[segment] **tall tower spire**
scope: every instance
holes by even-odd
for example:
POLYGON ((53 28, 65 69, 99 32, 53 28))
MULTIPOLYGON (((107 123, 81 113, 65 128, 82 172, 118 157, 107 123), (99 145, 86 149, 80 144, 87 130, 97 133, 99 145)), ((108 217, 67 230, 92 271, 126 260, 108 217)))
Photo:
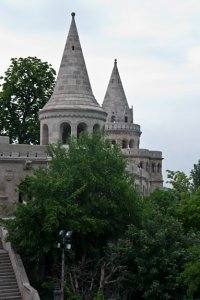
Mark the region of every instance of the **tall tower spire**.
POLYGON ((114 60, 114 65, 109 82, 104 99, 102 106, 104 110, 105 110, 107 114, 107 118, 105 126, 105 130, 107 134, 107 138, 111 140, 113 143, 117 143, 122 146, 122 148, 139 148, 140 134, 141 136, 140 126, 136 124, 133 124, 133 109, 129 107, 123 87, 121 79, 119 73, 117 65, 117 59, 114 60))
POLYGON ((76 105, 80 106, 92 106, 99 107, 99 105, 94 97, 89 79, 87 70, 81 46, 77 29, 75 21, 75 12, 72 13, 72 18, 70 27, 62 58, 59 70, 55 88, 52 96, 49 101, 44 108, 46 109, 58 107, 62 108, 68 106, 72 106, 76 105))
POLYGON ((93 126, 102 127, 106 119, 106 113, 97 102, 93 94, 80 42, 75 20, 75 14, 73 11, 71 23, 60 66, 56 83, 52 96, 40 112, 39 112, 41 128, 41 144, 54 143, 58 140, 63 140, 66 144, 67 136, 72 134, 79 137, 80 131, 86 130, 91 133, 93 130, 93 126))
POLYGON ((132 109, 129 108, 125 93, 123 87, 121 79, 119 73, 117 65, 117 59, 114 60, 114 65, 109 82, 107 89, 102 106, 107 113, 108 114, 107 118, 107 122, 127 122, 132 123, 133 121, 133 114, 132 109))

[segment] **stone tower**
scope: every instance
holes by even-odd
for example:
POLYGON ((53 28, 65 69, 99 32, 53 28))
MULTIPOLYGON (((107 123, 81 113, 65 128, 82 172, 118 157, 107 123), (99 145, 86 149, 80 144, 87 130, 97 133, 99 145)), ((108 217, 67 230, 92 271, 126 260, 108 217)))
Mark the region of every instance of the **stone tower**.
POLYGON ((146 195, 153 191, 157 187, 162 187, 163 183, 162 176, 162 152, 158 151, 151 151, 147 149, 139 149, 141 132, 140 125, 133 123, 133 108, 129 108, 128 104, 119 73, 117 65, 117 60, 115 60, 114 65, 109 82, 102 106, 107 114, 107 118, 105 126, 106 138, 111 141, 112 144, 118 144, 122 149, 123 154, 127 156, 128 160, 128 164, 127 168, 129 172, 133 173, 136 179, 136 184, 141 193, 146 195))
POLYGON ((108 135, 108 139, 110 139, 113 144, 117 143, 121 145, 122 149, 131 148, 139 148, 139 141, 141 133, 139 125, 133 123, 133 109, 129 108, 125 93, 123 87, 119 73, 117 65, 117 60, 115 59, 113 68, 110 79, 104 99, 102 106, 107 113, 106 125, 105 128, 108 135))
POLYGON ((59 139, 63 144, 67 144, 69 135, 72 135, 78 138, 82 131, 86 130, 90 133, 105 126, 106 136, 113 144, 117 143, 121 146, 123 154, 127 156, 128 160, 127 168, 135 177, 138 188, 145 196, 158 187, 162 187, 163 183, 162 176, 162 152, 139 148, 141 132, 140 126, 133 122, 133 109, 129 107, 120 77, 116 59, 103 103, 103 109, 97 102, 92 91, 83 55, 75 22, 75 14, 72 12, 72 19, 54 91, 50 99, 39 113, 40 123, 40 145, 9 144, 9 137, 0 136, 0 215, 2 206, 10 210, 15 208, 15 203, 23 200, 17 190, 16 187, 23 181, 24 177, 32 175, 34 170, 39 167, 46 167, 48 162, 46 150, 46 145, 52 143, 56 143, 59 139))
POLYGON ((90 133, 103 127, 106 119, 106 112, 100 107, 95 98, 92 91, 81 46, 75 21, 75 13, 72 13, 72 19, 64 51, 61 62, 55 87, 52 95, 50 99, 39 113, 40 123, 40 145, 46 145, 50 143, 56 143, 59 139, 63 144, 67 144, 68 136, 72 136, 79 137, 82 131, 86 130, 90 133))

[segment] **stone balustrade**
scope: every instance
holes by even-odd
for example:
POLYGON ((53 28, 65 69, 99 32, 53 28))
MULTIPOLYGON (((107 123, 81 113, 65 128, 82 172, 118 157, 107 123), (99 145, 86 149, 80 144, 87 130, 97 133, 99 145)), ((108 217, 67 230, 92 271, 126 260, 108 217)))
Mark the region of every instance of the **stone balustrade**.
POLYGON ((7 158, 11 159, 9 158, 18 159, 27 158, 34 159, 34 158, 41 159, 39 158, 43 159, 47 158, 47 154, 43 152, 36 152, 32 153, 28 151, 26 152, 19 152, 5 151, 1 151, 0 149, 0 160, 3 159, 7 158))
POLYGON ((105 126, 105 130, 120 130, 133 131, 140 132, 140 125, 136 124, 126 123, 122 123, 116 122, 118 123, 106 123, 105 126))
POLYGON ((43 159, 47 158, 46 150, 46 146, 32 145, 12 144, 1 143, 2 139, 2 137, 0 137, 0 160, 5 159, 13 159, 18 160, 26 158, 40 160, 38 159, 43 159))
POLYGON ((160 151, 153 151, 146 149, 136 149, 129 148, 125 149, 122 149, 122 153, 128 156, 145 157, 155 159, 162 159, 162 152, 160 151))

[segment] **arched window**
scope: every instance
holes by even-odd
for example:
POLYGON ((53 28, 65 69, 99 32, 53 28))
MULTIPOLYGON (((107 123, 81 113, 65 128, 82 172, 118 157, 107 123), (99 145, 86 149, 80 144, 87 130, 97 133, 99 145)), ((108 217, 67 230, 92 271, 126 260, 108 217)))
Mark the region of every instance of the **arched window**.
POLYGON ((80 123, 77 128, 77 138, 80 138, 80 135, 85 131, 87 131, 87 125, 84 123, 80 123))
POLYGON ((155 163, 152 163, 152 173, 155 173, 155 163))
POLYGON ((161 165, 162 164, 158 163, 157 168, 157 172, 160 173, 161 173, 161 165))
POLYGON ((61 139, 62 142, 65 146, 68 143, 68 139, 71 135, 71 128, 70 124, 66 123, 62 123, 60 127, 61 139))
POLYGON ((128 141, 127 140, 123 140, 122 143, 122 148, 124 149, 128 148, 128 141))
POLYGON ((127 122, 128 124, 128 116, 125 116, 125 120, 124 118, 126 124, 127 122))
POLYGON ((116 122, 116 118, 115 115, 112 115, 111 118, 111 122, 114 123, 116 122))
POLYGON ((112 145, 116 145, 116 141, 114 140, 112 140, 111 143, 112 145))
POLYGON ((46 124, 44 124, 42 130, 42 145, 48 145, 49 141, 49 134, 48 125, 46 124))
POLYGON ((96 132, 100 130, 100 125, 99 124, 95 124, 93 127, 93 132, 96 132))
POLYGON ((143 161, 140 161, 139 166, 140 168, 144 168, 144 164, 143 161))
POLYGON ((134 148, 134 140, 132 138, 129 142, 129 148, 134 148))

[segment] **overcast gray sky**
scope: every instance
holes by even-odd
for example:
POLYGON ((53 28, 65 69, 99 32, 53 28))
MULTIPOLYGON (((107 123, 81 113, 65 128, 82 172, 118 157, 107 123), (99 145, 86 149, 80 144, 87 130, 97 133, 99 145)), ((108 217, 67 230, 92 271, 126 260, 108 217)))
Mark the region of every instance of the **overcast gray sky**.
POLYGON ((50 63, 58 71, 59 66, 71 19, 71 11, 76 13, 76 22, 89 75, 94 94, 98 102, 102 103, 115 58, 118 58, 118 66, 129 105, 134 107, 134 122, 141 125, 142 132, 141 147, 153 150, 162 150, 164 159, 163 164, 163 175, 166 180, 165 169, 185 171, 187 175, 200 158, 200 144, 199 140, 200 120, 199 116, 200 108, 200 0, 194 0, 57 0, 0 0, 0 75, 4 74, 10 63, 10 57, 20 57, 35 56, 50 63))

